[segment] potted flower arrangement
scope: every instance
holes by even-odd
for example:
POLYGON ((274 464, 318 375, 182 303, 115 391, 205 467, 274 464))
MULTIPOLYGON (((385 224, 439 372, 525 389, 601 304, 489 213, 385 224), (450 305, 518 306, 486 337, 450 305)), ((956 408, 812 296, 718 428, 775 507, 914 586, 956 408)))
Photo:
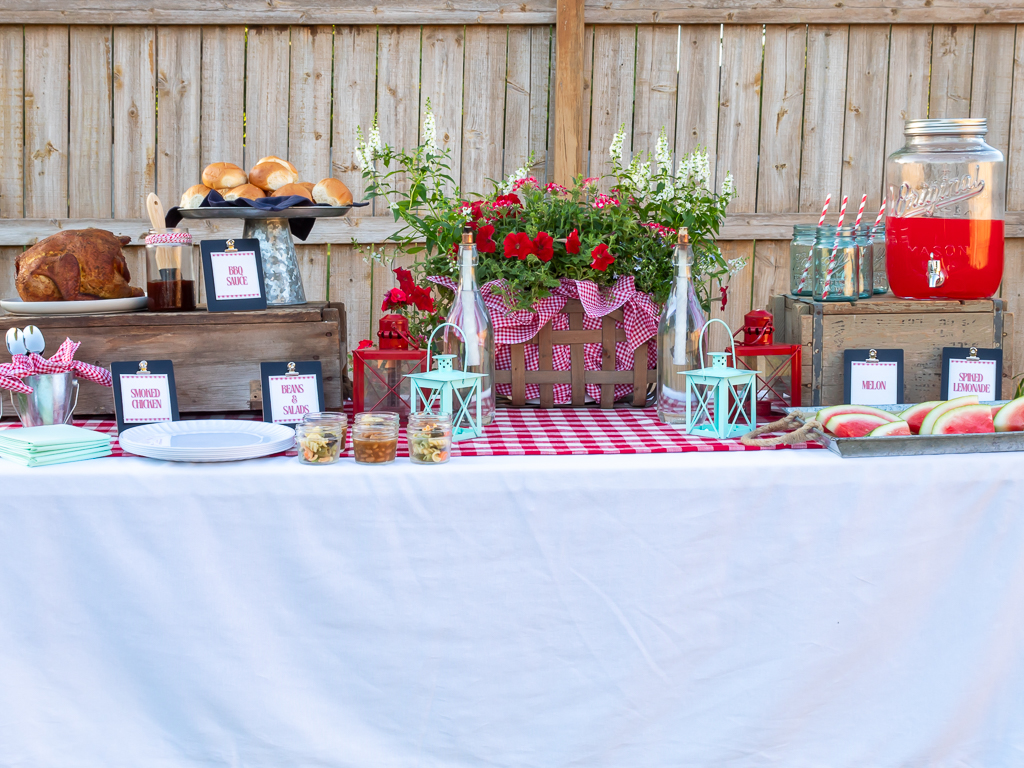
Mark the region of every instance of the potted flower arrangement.
MULTIPOLYGON (((438 321, 449 308, 458 270, 454 257, 466 223, 474 230, 479 257, 477 275, 495 330, 497 369, 509 369, 508 344, 528 342, 547 321, 558 330, 569 321, 559 313, 568 299, 580 299, 586 310, 585 329, 601 328, 601 317, 621 308, 628 342, 617 346, 616 369, 632 369, 634 349, 648 343, 648 367, 655 368, 659 306, 666 300, 672 284, 672 254, 677 228, 687 226, 695 252, 694 283, 706 312, 714 294, 744 264, 725 261, 714 240, 734 192, 729 174, 718 193, 711 190, 707 151, 695 150, 675 166, 663 129, 653 158, 636 156, 625 166, 622 160, 623 130, 616 135, 611 147, 613 166, 608 194, 598 192, 598 179, 578 177, 570 188, 539 182, 525 166, 495 185, 491 194, 472 201, 463 199, 450 174, 450 153, 436 146, 434 121, 428 107, 422 145, 408 151, 382 146, 374 123, 368 139, 359 141, 368 199, 383 200, 403 227, 390 238, 399 244, 399 251, 416 255, 415 273, 439 288, 435 309, 438 321)), ((601 369, 600 345, 587 345, 586 369, 601 369)), ((554 370, 569 370, 569 350, 555 347, 554 370)), ((569 384, 555 387, 555 404, 569 402, 569 384)), ((537 347, 527 348, 526 368, 537 369, 537 347)), ((629 395, 630 387, 623 385, 616 397, 629 395)))

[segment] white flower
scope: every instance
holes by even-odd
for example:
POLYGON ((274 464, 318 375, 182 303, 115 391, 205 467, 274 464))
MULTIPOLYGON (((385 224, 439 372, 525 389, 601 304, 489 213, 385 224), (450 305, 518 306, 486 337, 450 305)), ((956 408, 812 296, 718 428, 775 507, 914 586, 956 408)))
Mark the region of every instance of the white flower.
POLYGON ((637 177, 635 181, 635 188, 641 197, 645 198, 650 194, 651 171, 651 162, 644 162, 639 165, 637 177))
POLYGON ((690 182, 693 170, 693 157, 692 153, 688 153, 681 158, 679 164, 676 176, 677 181, 685 185, 690 182))
POLYGON ((426 114, 424 118, 423 131, 423 143, 430 151, 435 152, 438 150, 436 133, 436 124, 434 115, 428 98, 426 102, 426 114))
POLYGON ((731 198, 735 194, 734 181, 731 171, 727 171, 725 178, 722 185, 722 196, 731 198))
POLYGON ((695 166, 694 170, 696 183, 702 187, 707 188, 710 182, 711 176, 709 156, 707 148, 699 148, 695 153, 694 162, 695 166))
POLYGON ((732 276, 737 274, 744 269, 747 264, 747 259, 742 257, 730 260, 727 260, 729 275, 732 276))
POLYGON ((657 142, 655 156, 659 171, 665 171, 671 174, 672 164, 672 155, 668 145, 666 130, 662 126, 657 142))
POLYGON ((620 129, 614 136, 610 148, 610 155, 614 164, 621 160, 623 147, 625 136, 625 127, 623 122, 620 129))
POLYGON ((513 191, 513 187, 517 181, 527 178, 530 174, 530 169, 529 165, 527 165, 519 168, 507 177, 507 178, 500 188, 501 194, 507 194, 513 191))
POLYGON ((362 134, 361 127, 357 126, 357 147, 356 152, 360 165, 360 169, 364 171, 368 170, 375 175, 376 174, 375 161, 382 148, 380 134, 375 114, 370 130, 369 138, 364 141, 362 134))

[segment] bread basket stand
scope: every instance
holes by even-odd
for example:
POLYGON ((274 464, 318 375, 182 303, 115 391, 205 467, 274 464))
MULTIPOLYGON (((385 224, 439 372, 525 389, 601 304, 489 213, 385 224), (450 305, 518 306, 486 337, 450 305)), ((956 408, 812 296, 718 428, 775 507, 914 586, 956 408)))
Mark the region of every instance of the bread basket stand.
POLYGON ((295 218, 339 217, 347 214, 353 206, 304 206, 275 211, 234 207, 178 209, 183 219, 240 219, 244 221, 242 238, 259 240, 263 265, 265 289, 268 306, 285 306, 306 304, 306 299, 294 243, 288 220, 295 218))

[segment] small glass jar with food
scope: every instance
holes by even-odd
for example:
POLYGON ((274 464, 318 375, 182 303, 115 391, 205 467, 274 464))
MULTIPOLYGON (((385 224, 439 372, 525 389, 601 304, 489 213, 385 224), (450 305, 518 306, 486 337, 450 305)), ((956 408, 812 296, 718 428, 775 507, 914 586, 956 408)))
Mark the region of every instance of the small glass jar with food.
POLYGON ((388 464, 396 459, 399 428, 399 414, 392 412, 366 412, 356 415, 352 430, 353 450, 355 461, 361 464, 388 464))
POLYGON ((300 463, 322 465, 336 462, 345 446, 347 427, 347 419, 344 413, 325 412, 307 414, 301 423, 296 426, 296 438, 298 446, 298 456, 300 463))
POLYGON ((450 459, 452 438, 452 418, 450 414, 436 414, 427 412, 410 413, 407 429, 407 438, 410 461, 415 464, 436 464, 445 463, 450 459))
POLYGON ((149 311, 192 311, 196 309, 196 293, 192 267, 192 237, 186 228, 175 228, 158 232, 151 229, 145 240, 145 247, 147 259, 147 294, 149 311))

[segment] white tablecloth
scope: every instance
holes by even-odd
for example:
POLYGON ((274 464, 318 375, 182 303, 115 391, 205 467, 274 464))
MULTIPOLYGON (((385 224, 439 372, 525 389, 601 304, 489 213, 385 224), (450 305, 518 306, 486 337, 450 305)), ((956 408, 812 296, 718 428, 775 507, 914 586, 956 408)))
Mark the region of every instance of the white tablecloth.
POLYGON ((1011 766, 1024 764, 1024 466, 1013 454, 844 461, 822 450, 762 453, 460 459, 445 467, 301 467, 292 458, 224 465, 171 465, 124 457, 27 471, 0 461, 0 765, 33 768, 372 766, 620 766, 624 768, 747 766, 1011 766))

